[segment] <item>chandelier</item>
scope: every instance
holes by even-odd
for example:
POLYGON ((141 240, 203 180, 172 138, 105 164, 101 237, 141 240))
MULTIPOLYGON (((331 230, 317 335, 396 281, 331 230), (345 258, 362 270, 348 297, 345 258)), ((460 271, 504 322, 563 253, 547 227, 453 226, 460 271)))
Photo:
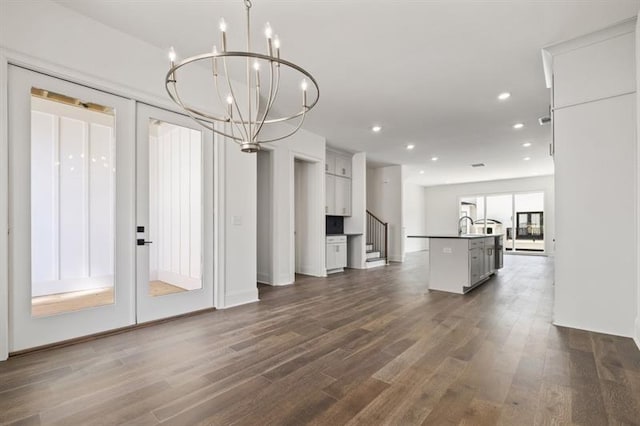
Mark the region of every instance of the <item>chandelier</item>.
POLYGON ((280 40, 267 22, 265 27, 266 47, 266 54, 251 51, 250 11, 252 4, 250 0, 243 0, 246 11, 246 51, 227 50, 227 24, 224 19, 220 19, 221 50, 214 46, 211 52, 198 55, 176 62, 176 52, 172 47, 169 54, 170 68, 165 79, 166 89, 171 99, 183 109, 185 113, 204 127, 239 144, 243 152, 256 152, 260 150, 260 144, 277 141, 291 136, 301 128, 307 112, 317 104, 319 96, 318 84, 311 74, 299 66, 280 57, 280 40), (188 104, 181 95, 178 82, 183 71, 196 64, 207 66, 213 82, 214 101, 218 106, 219 113, 212 113, 198 109, 188 104), (300 82, 301 95, 292 112, 282 113, 276 104, 280 90, 281 83, 280 78, 284 71, 300 82), (239 87, 230 76, 231 61, 242 61, 240 66, 245 74, 242 84, 246 87, 239 87), (284 127, 277 124, 291 122, 292 126, 284 127), (274 128, 266 132, 268 136, 263 136, 268 127, 274 128))

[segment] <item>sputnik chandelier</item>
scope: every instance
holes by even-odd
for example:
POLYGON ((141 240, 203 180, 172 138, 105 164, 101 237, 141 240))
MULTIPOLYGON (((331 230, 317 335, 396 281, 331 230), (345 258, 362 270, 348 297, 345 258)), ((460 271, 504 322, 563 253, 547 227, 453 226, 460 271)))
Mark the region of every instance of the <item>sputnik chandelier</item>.
POLYGON ((176 62, 176 53, 172 47, 169 55, 170 67, 165 80, 166 89, 171 99, 182 108, 184 112, 204 127, 239 144, 243 152, 256 152, 260 150, 260 144, 277 141, 289 137, 298 131, 303 123, 307 112, 317 104, 319 96, 318 84, 311 74, 299 66, 280 58, 280 41, 267 22, 265 30, 267 54, 252 52, 251 43, 250 11, 252 4, 250 0, 243 0, 246 11, 246 51, 227 50, 227 24, 224 19, 220 19, 221 50, 214 46, 211 52, 198 55, 176 62), (213 80, 215 101, 222 113, 212 113, 197 109, 183 100, 178 87, 182 71, 195 64, 208 66, 213 80), (284 114, 275 112, 280 109, 276 104, 279 93, 281 72, 285 68, 287 77, 292 74, 300 81, 301 98, 293 112, 284 114), (241 87, 231 79, 229 72, 232 61, 242 61, 241 66, 246 75, 241 87), (279 127, 277 123, 291 122, 292 126, 279 127), (268 131, 268 136, 262 136, 268 126, 276 129, 268 131))

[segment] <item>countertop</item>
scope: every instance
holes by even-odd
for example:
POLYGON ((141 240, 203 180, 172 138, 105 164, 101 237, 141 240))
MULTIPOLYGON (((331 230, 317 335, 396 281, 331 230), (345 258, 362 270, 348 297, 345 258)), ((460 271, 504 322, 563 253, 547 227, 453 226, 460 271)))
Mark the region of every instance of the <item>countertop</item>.
POLYGON ((503 235, 495 234, 464 234, 462 235, 408 235, 407 238, 439 238, 462 239, 473 239, 478 238, 495 237, 499 237, 503 235))
POLYGON ((343 233, 339 234, 326 234, 326 236, 359 236, 364 235, 361 233, 343 233))

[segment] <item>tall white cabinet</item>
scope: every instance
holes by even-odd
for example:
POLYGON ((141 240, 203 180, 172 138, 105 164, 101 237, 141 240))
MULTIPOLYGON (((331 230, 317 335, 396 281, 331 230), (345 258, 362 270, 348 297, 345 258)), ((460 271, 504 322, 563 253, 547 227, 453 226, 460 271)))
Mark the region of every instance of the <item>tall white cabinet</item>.
POLYGON ((636 242, 637 212, 636 86, 635 49, 635 21, 630 21, 544 50, 547 80, 552 81, 553 141, 551 148, 555 163, 555 196, 556 222, 554 323, 560 325, 632 337, 636 312, 636 272, 638 257, 636 242), (595 224, 606 224, 606 229, 598 228, 595 224))
POLYGON ((326 154, 325 171, 326 197, 325 214, 335 216, 351 216, 352 212, 352 196, 351 192, 352 182, 352 156, 349 154, 328 150, 326 154))

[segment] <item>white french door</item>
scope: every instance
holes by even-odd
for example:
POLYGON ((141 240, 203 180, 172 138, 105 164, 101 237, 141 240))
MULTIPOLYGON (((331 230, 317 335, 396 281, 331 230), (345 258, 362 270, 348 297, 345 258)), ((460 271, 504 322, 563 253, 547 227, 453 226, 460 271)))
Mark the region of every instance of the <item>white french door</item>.
POLYGON ((131 100, 11 65, 9 69, 9 269, 10 289, 9 312, 10 324, 9 351, 14 352, 150 321, 213 307, 213 238, 214 234, 213 181, 213 135, 184 116, 135 102, 131 100))
POLYGON ((134 286, 135 278, 135 187, 135 105, 133 101, 14 66, 9 66, 9 219, 10 335, 9 350, 13 352, 135 324, 134 286))
POLYGON ((199 126, 188 117, 139 103, 137 109, 137 167, 136 178, 137 200, 137 250, 137 322, 146 322, 213 307, 213 134, 199 126))

